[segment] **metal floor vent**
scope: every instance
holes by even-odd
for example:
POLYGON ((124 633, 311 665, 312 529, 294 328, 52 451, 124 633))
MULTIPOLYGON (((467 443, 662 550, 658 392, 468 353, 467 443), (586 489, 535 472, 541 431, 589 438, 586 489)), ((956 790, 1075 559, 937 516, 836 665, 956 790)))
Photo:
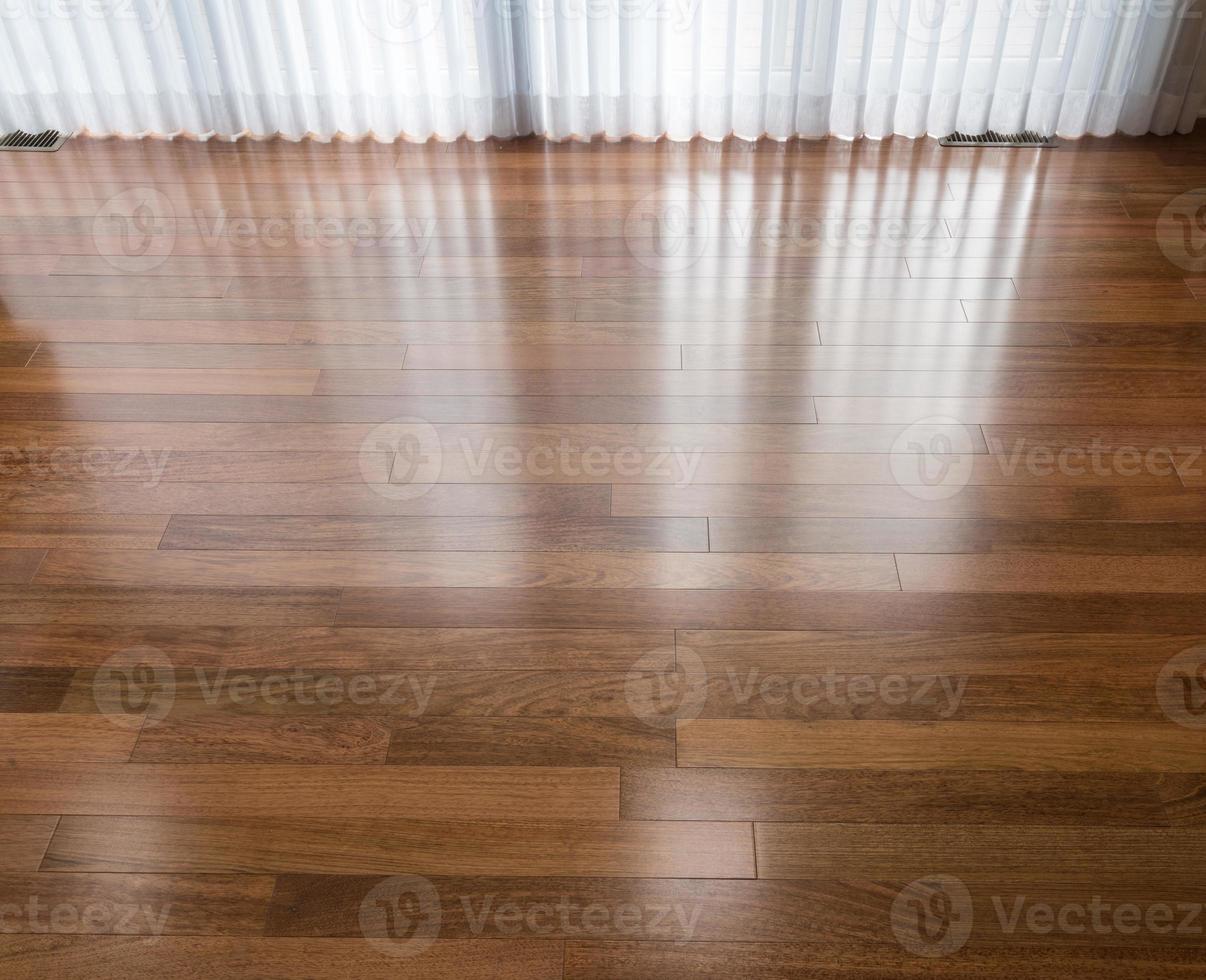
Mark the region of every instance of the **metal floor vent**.
POLYGON ((30 134, 19 130, 0 136, 0 151, 20 151, 51 152, 56 151, 68 140, 68 135, 55 130, 49 130, 36 134, 30 134))
POLYGON ((967 146, 992 147, 1053 148, 1056 144, 1049 138, 1034 131, 1024 131, 1016 133, 1000 133, 990 130, 982 134, 970 134, 955 132, 939 141, 942 147, 963 147, 967 146))

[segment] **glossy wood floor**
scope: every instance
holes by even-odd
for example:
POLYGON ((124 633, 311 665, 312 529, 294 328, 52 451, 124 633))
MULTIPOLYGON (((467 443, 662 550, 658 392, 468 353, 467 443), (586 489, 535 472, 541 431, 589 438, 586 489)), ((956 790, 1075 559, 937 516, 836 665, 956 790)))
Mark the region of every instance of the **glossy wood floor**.
POLYGON ((621 980, 753 977, 1206 977, 1206 578, 1206 191, 1206 136, 1088 141, 1050 151, 942 150, 935 143, 643 146, 70 143, 57 154, 0 154, 0 974, 6 977, 372 977, 621 980))

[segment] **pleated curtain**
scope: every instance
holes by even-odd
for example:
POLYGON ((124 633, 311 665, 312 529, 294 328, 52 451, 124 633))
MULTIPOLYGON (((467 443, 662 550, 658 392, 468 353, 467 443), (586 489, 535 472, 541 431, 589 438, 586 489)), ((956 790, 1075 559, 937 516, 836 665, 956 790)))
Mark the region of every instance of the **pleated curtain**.
POLYGON ((1064 136, 1185 132, 1192 128, 1206 101, 1206 0, 0 0, 0 130, 61 130, 130 136, 375 138, 383 141, 501 137, 540 133, 553 139, 619 138, 871 138, 1028 129, 1064 136))

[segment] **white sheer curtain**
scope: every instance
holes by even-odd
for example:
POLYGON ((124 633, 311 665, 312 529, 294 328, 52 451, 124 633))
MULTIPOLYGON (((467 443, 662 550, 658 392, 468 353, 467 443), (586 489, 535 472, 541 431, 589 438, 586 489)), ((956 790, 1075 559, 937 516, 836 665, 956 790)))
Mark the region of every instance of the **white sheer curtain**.
POLYGON ((1205 0, 0 0, 0 129, 57 129, 126 135, 375 137, 382 140, 506 136, 536 133, 559 139, 597 136, 686 139, 889 136, 1026 128, 1063 135, 1188 131, 1206 102, 1205 0))

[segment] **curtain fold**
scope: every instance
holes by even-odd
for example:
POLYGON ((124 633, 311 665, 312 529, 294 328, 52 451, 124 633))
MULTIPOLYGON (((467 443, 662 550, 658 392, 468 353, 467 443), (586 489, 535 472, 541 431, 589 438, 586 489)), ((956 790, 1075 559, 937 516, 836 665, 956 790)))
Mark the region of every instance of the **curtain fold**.
POLYGON ((1206 106, 1206 0, 0 0, 0 130, 54 128, 100 135, 221 137, 472 139, 538 134, 556 139, 605 137, 671 138, 911 137, 1025 128, 1063 136, 1187 132, 1206 106))

